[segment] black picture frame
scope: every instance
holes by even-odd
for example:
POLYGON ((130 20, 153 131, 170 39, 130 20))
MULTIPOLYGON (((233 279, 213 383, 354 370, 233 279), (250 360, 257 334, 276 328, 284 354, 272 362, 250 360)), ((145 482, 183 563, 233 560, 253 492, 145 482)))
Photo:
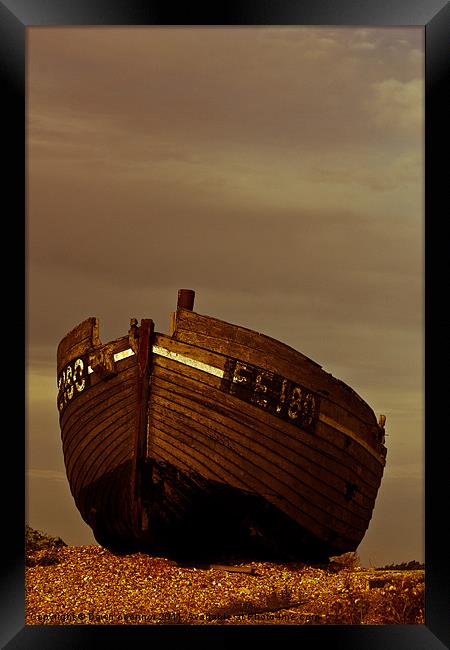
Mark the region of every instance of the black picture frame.
POLYGON ((5 241, 11 254, 4 272, 4 300, 8 306, 20 301, 8 323, 9 344, 6 351, 10 386, 14 386, 19 402, 11 423, 4 430, 4 464, 9 468, 4 489, 3 517, 8 533, 4 538, 1 590, 1 643, 8 649, 42 647, 47 649, 64 647, 87 648, 111 638, 118 643, 138 643, 138 638, 161 635, 166 643, 188 643, 193 634, 197 640, 229 642, 237 631, 245 643, 245 635, 263 633, 266 641, 285 641, 288 633, 290 642, 308 648, 314 643, 325 643, 334 648, 434 650, 450 647, 449 535, 446 528, 449 496, 448 461, 443 446, 448 431, 444 409, 447 395, 446 378, 441 379, 440 371, 447 348, 444 337, 450 321, 445 316, 447 267, 446 240, 440 226, 444 223, 447 192, 445 121, 448 111, 448 100, 444 92, 449 74, 450 7, 445 0, 318 0, 306 2, 291 0, 228 1, 223 3, 186 3, 175 8, 169 3, 135 0, 0 0, 0 67, 2 75, 3 147, 6 181, 3 187, 5 241), (17 413, 24 412, 25 388, 19 350, 25 338, 26 304, 21 288, 26 290, 25 276, 20 273, 26 266, 26 195, 25 136, 26 32, 29 27, 63 25, 288 25, 423 26, 425 33, 425 425, 425 498, 426 614, 425 625, 403 626, 221 626, 191 627, 172 626, 24 626, 24 475, 25 442, 17 413), (23 278, 22 288, 14 285, 23 278))

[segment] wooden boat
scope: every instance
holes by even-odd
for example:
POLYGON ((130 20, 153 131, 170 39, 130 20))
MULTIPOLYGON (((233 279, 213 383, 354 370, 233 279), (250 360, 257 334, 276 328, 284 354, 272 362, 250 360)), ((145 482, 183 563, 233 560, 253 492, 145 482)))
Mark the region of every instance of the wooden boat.
POLYGON ((179 290, 176 313, 172 314, 169 336, 155 331, 151 319, 132 320, 128 334, 104 345, 99 339, 99 320, 89 317, 64 337, 57 350, 58 404, 65 465, 72 495, 84 521, 91 527, 98 542, 114 551, 143 550, 180 558, 259 557, 306 560, 321 560, 357 549, 369 525, 385 464, 384 415, 378 421, 371 408, 354 390, 322 369, 320 365, 290 347, 267 336, 193 311, 194 291, 179 290))

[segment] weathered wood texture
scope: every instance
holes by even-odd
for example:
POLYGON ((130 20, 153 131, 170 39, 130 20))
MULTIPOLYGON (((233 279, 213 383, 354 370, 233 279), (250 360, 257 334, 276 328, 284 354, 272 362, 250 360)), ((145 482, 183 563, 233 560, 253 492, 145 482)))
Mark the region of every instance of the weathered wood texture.
POLYGON ((57 354, 57 371, 58 375, 66 364, 70 361, 85 354, 88 350, 92 350, 100 346, 101 342, 99 338, 99 326, 98 319, 94 317, 90 317, 71 330, 58 345, 57 354))
POLYGON ((131 491, 131 465, 136 422, 137 369, 134 357, 118 362, 122 367, 117 374, 109 382, 101 380, 93 383, 89 390, 66 408, 61 420, 63 449, 67 475, 76 504, 85 521, 95 530, 99 527, 97 519, 98 513, 106 521, 112 534, 115 530, 123 532, 132 528, 131 513, 132 508, 131 491), (104 482, 103 490, 88 493, 87 488, 125 465, 128 467, 128 476, 121 476, 121 492, 120 499, 113 498, 112 493, 117 491, 117 481, 104 482), (111 515, 105 515, 111 509, 111 515), (92 499, 88 498, 91 493, 92 499))
MULTIPOLYGON (((93 318, 87 320, 67 335, 58 348, 58 364, 59 378, 68 376, 65 400, 59 398, 61 435, 66 470, 72 495, 83 518, 97 534, 109 539, 131 539, 135 537, 139 518, 139 504, 136 498, 136 486, 139 463, 138 455, 145 446, 147 393, 149 382, 148 366, 149 354, 149 337, 152 330, 152 322, 147 320, 140 336, 141 328, 133 328, 129 334, 103 346, 98 335, 98 320, 93 318), (84 359, 84 375, 75 376, 66 372, 74 366, 75 358, 84 359), (137 352, 115 362, 113 356, 131 348, 137 352), (82 376, 86 383, 80 392, 73 385, 81 386, 82 376)), ((60 396, 64 391, 64 382, 60 387, 60 396)))
POLYGON ((142 496, 143 466, 146 457, 147 435, 148 418, 147 414, 150 383, 150 365, 153 328, 153 322, 149 319, 142 319, 138 334, 138 340, 136 352, 137 356, 137 382, 136 405, 136 418, 133 448, 133 464, 131 478, 131 493, 133 504, 133 511, 134 527, 136 531, 141 531, 144 525, 142 518, 142 496))
POLYGON ((262 365, 260 360, 264 360, 264 367, 302 384, 326 398, 323 402, 322 410, 324 414, 333 417, 338 416, 341 423, 350 428, 357 428, 359 435, 374 448, 382 449, 379 443, 379 428, 375 414, 363 399, 350 387, 323 370, 320 365, 294 349, 272 338, 260 333, 186 310, 180 309, 177 313, 174 336, 178 340, 208 350, 231 356, 256 365, 262 365))
MULTIPOLYGON (((221 378, 166 357, 154 355, 149 410, 149 430, 148 457, 170 463, 184 472, 195 471, 209 480, 224 483, 244 492, 258 494, 281 510, 314 536, 341 551, 356 548, 363 536, 370 520, 384 465, 363 446, 334 428, 319 421, 314 433, 302 430, 221 390, 221 378)), ((302 355, 266 337, 183 310, 178 310, 174 338, 156 335, 154 345, 225 371, 228 357, 240 358, 286 376, 317 391, 325 385, 328 393, 333 392, 330 399, 322 394, 321 406, 327 413, 354 430, 366 445, 373 440, 372 430, 378 431, 374 414, 357 395, 323 372, 319 366, 302 355), (355 401, 357 416, 350 410, 355 401)))
POLYGON ((300 555, 302 546, 319 554, 334 554, 357 549, 370 521, 385 462, 384 434, 372 410, 356 392, 299 352, 265 335, 190 311, 193 292, 184 295, 171 321, 171 336, 154 333, 152 320, 132 321, 128 334, 105 345, 100 342, 98 320, 91 317, 72 330, 60 343, 57 356, 58 400, 64 457, 71 491, 84 520, 90 525, 101 543, 134 542, 162 549, 190 545, 219 543, 225 532, 231 539, 261 539, 300 555), (207 538, 213 527, 216 535, 207 538))

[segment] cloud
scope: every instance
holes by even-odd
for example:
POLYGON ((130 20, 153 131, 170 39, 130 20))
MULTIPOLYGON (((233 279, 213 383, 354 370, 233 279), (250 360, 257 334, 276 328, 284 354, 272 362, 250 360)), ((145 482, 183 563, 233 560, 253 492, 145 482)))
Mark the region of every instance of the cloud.
POLYGON ((398 465, 388 465, 386 471, 386 478, 389 480, 402 480, 407 479, 420 481, 424 481, 424 462, 420 463, 413 463, 398 465))
MULTIPOLYGON (((310 28, 236 29, 229 28, 177 29, 134 29, 132 39, 128 30, 31 30, 29 71, 30 87, 30 114, 47 115, 47 122, 67 123, 66 134, 53 132, 54 144, 62 144, 62 137, 78 146, 83 139, 94 146, 101 144, 109 157, 121 157, 128 140, 139 156, 153 142, 157 148, 175 139, 179 152, 187 148, 199 152, 237 147, 269 147, 322 149, 366 141, 375 142, 380 133, 367 128, 364 100, 371 92, 371 84, 384 83, 387 69, 394 80, 408 81, 411 67, 408 51, 419 50, 414 30, 408 34, 410 50, 405 46, 394 56, 388 56, 388 45, 396 42, 396 31, 364 30, 364 40, 357 40, 352 29, 335 30, 310 28), (374 62, 372 51, 366 51, 369 45, 375 48, 381 62, 374 62), (84 120, 87 126, 84 135, 80 125, 84 120), (308 56, 318 60, 305 62, 308 56)), ((35 139, 39 122, 30 123, 30 137, 35 139)))
POLYGON ((385 80, 372 84, 371 100, 373 121, 378 127, 387 127, 389 131, 410 132, 416 132, 420 134, 423 129, 424 121, 424 83, 422 79, 414 79, 404 82, 397 79, 390 78, 385 80))
POLYGON ((425 62, 423 49, 416 48, 414 49, 410 49, 408 56, 409 61, 413 67, 423 72, 424 60, 425 62))
POLYGON ((65 473, 49 469, 31 469, 26 470, 26 476, 30 479, 35 480, 40 480, 62 482, 67 482, 67 478, 65 473))
POLYGON ((32 366, 29 362, 26 378, 26 382, 27 394, 32 396, 34 402, 47 403, 50 397, 56 404, 57 387, 55 374, 56 362, 54 366, 47 356, 44 363, 36 364, 36 356, 33 357, 32 366))
POLYGON ((398 190, 402 192, 407 188, 419 196, 423 188, 423 155, 422 151, 404 152, 394 155, 378 155, 369 150, 366 154, 344 154, 339 157, 335 155, 318 157, 311 165, 310 169, 306 171, 307 177, 312 181, 324 184, 328 187, 327 194, 331 195, 337 186, 345 186, 348 192, 351 187, 360 186, 375 193, 398 190))
POLYGON ((376 47, 376 43, 372 42, 364 41, 360 41, 362 42, 357 42, 352 44, 352 49, 357 50, 363 50, 368 51, 375 50, 377 46, 376 47))

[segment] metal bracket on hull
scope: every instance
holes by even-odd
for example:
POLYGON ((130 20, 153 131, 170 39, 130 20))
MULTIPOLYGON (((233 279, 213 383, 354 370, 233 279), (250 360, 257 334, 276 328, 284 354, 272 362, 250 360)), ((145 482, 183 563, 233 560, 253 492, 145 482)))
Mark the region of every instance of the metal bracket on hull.
POLYGON ((102 379, 107 379, 117 374, 113 352, 111 348, 104 346, 104 347, 89 354, 89 367, 102 379))
POLYGON ((136 318, 132 318, 130 321, 130 328, 128 332, 128 337, 130 348, 136 355, 138 350, 139 336, 139 328, 137 324, 138 322, 136 318))

